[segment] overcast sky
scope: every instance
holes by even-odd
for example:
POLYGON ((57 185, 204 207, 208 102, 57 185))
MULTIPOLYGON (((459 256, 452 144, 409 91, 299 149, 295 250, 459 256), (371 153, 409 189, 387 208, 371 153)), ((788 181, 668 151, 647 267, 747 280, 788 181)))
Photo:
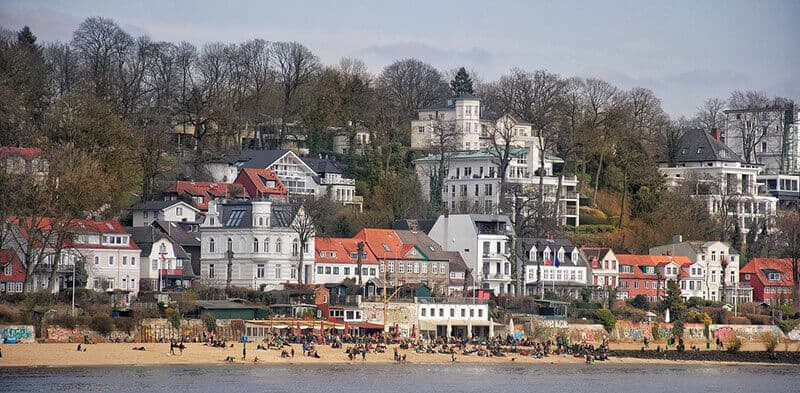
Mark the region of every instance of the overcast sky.
POLYGON ((481 80, 493 80, 515 66, 528 70, 543 69, 566 76, 599 77, 624 88, 640 86, 652 89, 662 99, 665 110, 672 115, 691 115, 706 97, 727 97, 733 89, 751 89, 800 100, 800 0, 772 1, 550 1, 546 2, 518 1, 394 1, 381 5, 381 1, 213 1, 42 1, 0 0, 0 27, 17 30, 28 24, 41 41, 69 41, 76 26, 88 16, 110 17, 132 35, 149 35, 153 40, 188 41, 199 46, 208 41, 239 42, 255 37, 273 41, 298 41, 309 47, 328 65, 345 56, 362 58, 375 74, 394 60, 415 56, 444 70, 460 66, 475 70, 481 80))

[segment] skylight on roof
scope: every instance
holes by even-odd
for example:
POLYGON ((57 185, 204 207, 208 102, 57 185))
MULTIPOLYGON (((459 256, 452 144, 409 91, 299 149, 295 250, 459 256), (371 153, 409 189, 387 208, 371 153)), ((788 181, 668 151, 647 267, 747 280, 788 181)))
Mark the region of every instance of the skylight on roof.
POLYGON ((391 252, 391 249, 387 243, 382 243, 382 245, 383 249, 387 252, 391 252))
POLYGON ((238 226, 240 224, 245 213, 245 210, 238 209, 234 210, 233 210, 226 223, 225 226, 232 227, 238 226))
POLYGON ((113 225, 110 223, 106 223, 106 225, 108 229, 113 231, 114 229, 113 225))

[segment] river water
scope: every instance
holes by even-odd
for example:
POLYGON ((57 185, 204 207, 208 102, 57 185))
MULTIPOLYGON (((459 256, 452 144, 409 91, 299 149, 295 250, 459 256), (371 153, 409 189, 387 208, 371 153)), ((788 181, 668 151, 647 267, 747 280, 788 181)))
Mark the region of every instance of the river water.
POLYGON ((647 393, 680 392, 800 392, 800 367, 767 366, 635 365, 606 364, 490 365, 460 364, 426 365, 335 365, 331 366, 227 365, 208 366, 154 366, 55 368, 0 368, 0 392, 181 392, 318 392, 322 393, 357 392, 568 392, 614 393, 635 392, 647 393))

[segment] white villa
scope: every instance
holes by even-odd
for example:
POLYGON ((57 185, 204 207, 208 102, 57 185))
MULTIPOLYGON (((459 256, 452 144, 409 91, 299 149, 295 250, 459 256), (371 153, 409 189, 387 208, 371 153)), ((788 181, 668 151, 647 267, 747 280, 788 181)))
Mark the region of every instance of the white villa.
POLYGON ((667 187, 685 186, 694 197, 706 202, 709 212, 713 215, 726 214, 737 219, 742 232, 746 233, 751 228, 762 223, 775 214, 778 198, 760 195, 756 180, 762 168, 758 165, 744 163, 737 154, 710 134, 701 130, 690 130, 685 133, 673 158, 663 157, 659 158, 659 169, 665 178, 667 187))
POLYGON ((140 202, 134 205, 129 209, 132 215, 133 227, 143 227, 148 226, 154 221, 181 222, 195 223, 201 220, 201 212, 193 206, 181 200, 155 200, 140 202))
MULTIPOLYGON (((303 219, 305 212, 302 208, 296 211, 288 204, 272 201, 237 201, 220 202, 211 201, 205 222, 200 227, 202 256, 200 279, 210 286, 224 287, 227 282, 229 256, 231 263, 231 285, 255 289, 265 286, 265 290, 280 289, 284 283, 297 283, 297 268, 300 257, 300 242, 297 232, 291 228, 293 222, 303 219)), ((302 280, 305 284, 314 282, 314 237, 308 241, 303 251, 303 267, 302 280)))
MULTIPOLYGON (((686 288, 696 290, 695 295, 707 300, 733 302, 734 293, 740 299, 752 299, 752 287, 739 285, 739 252, 726 242, 714 241, 682 241, 681 236, 676 236, 672 244, 664 245, 650 248, 649 253, 653 255, 663 255, 686 256, 693 263, 690 268, 690 277, 698 279, 700 288, 686 288)), ((682 280, 682 292, 684 285, 682 280)))
POLYGON ((569 296, 575 299, 579 298, 581 289, 589 286, 591 272, 588 267, 586 258, 579 248, 567 239, 556 239, 550 238, 527 238, 521 240, 524 252, 527 257, 524 273, 524 281, 527 294, 534 296, 541 295, 543 290, 551 290, 563 296, 569 296))

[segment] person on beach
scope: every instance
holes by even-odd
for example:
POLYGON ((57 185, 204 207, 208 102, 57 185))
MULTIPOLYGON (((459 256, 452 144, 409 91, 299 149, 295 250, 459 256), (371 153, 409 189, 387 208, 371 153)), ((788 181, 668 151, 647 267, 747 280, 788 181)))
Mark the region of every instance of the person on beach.
POLYGON ((242 356, 242 360, 245 360, 246 358, 246 345, 247 344, 243 345, 242 356))
POLYGON ((290 353, 292 358, 294 358, 295 354, 295 351, 293 347, 291 347, 291 349, 290 353))
POLYGON ((174 341, 170 341, 170 355, 175 355, 175 350, 174 352, 175 345, 174 341))

